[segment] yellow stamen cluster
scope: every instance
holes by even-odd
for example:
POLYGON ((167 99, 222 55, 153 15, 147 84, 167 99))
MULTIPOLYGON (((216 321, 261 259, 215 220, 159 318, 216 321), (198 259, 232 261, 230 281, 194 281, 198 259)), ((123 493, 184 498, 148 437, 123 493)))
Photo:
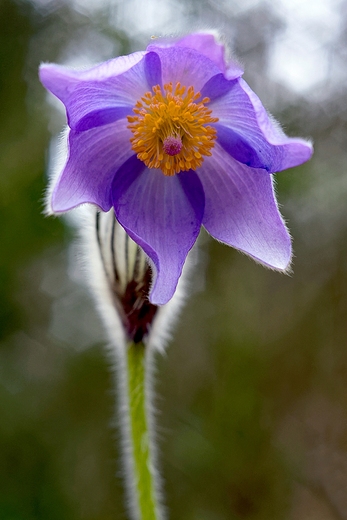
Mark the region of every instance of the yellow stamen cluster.
POLYGON ((150 168, 160 168, 165 175, 171 176, 182 171, 195 170, 200 167, 204 160, 203 156, 210 156, 216 137, 216 130, 208 124, 215 123, 219 119, 211 117, 212 111, 205 106, 210 100, 206 97, 199 102, 196 101, 201 97, 200 92, 195 93, 192 86, 187 88, 177 83, 174 89, 172 83, 164 85, 164 94, 159 84, 153 87, 153 93, 148 92, 138 101, 133 110, 136 116, 128 116, 129 128, 133 134, 131 141, 133 150, 137 153, 137 157, 150 168))

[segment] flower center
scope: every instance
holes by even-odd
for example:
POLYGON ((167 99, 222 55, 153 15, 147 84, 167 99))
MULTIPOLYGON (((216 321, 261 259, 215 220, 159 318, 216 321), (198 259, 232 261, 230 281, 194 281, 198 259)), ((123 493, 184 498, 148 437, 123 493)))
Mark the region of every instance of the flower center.
POLYGON ((134 135, 130 140, 132 144, 132 149, 137 153, 137 157, 150 168, 160 168, 165 175, 171 176, 182 171, 195 170, 203 164, 204 156, 210 156, 216 137, 216 130, 208 124, 215 123, 219 119, 211 117, 212 111, 205 106, 210 100, 206 97, 199 102, 195 102, 201 97, 200 92, 195 93, 192 86, 187 88, 177 83, 174 90, 172 83, 164 85, 164 94, 159 85, 153 86, 153 93, 147 92, 136 104, 133 110, 136 115, 128 116, 129 128, 134 135))

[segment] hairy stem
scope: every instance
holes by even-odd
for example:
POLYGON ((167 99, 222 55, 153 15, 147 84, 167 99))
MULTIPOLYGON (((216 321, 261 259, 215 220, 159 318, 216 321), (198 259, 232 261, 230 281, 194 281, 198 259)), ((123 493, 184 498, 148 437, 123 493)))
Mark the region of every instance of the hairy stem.
POLYGON ((156 495, 155 474, 152 457, 150 451, 151 445, 149 435, 147 411, 148 407, 146 401, 146 346, 142 343, 131 343, 127 349, 127 376, 128 393, 130 432, 131 449, 133 460, 133 468, 134 474, 133 491, 136 495, 135 500, 139 514, 139 520, 159 520, 158 507, 156 495))

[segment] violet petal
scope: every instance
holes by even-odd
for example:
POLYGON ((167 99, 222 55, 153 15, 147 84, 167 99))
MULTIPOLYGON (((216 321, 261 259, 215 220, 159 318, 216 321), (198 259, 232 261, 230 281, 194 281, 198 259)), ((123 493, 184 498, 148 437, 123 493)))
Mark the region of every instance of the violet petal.
MULTIPOLYGON (((225 150, 233 157, 250 166, 263 168, 270 172, 277 172, 301 164, 310 158, 313 151, 312 146, 309 142, 299 138, 293 138, 287 137, 277 124, 270 118, 258 97, 243 80, 241 79, 230 82, 231 87, 228 93, 211 101, 209 106, 212 110, 214 117, 218 117, 220 122, 216 125, 217 133, 217 138, 225 150)), ((204 94, 209 96, 208 88, 204 88, 204 94)), ((213 81, 211 80, 211 91, 213 94, 213 81)))
POLYGON ((163 87, 162 83, 162 79, 161 62, 159 57, 157 53, 153 52, 148 52, 146 55, 144 60, 145 64, 145 72, 147 83, 149 90, 152 90, 152 87, 158 85, 162 88, 163 87))
POLYGON ((199 233, 204 209, 204 195, 201 183, 195 172, 189 171, 170 177, 165 177, 160 170, 146 169, 142 173, 143 163, 135 158, 131 158, 117 173, 113 185, 113 202, 117 218, 132 239, 142 247, 152 261, 154 278, 149 300, 156 305, 165 304, 174 294, 187 254, 194 244, 199 233))
POLYGON ((196 50, 207 57, 217 65, 220 70, 227 79, 234 79, 239 77, 243 74, 243 70, 240 65, 233 61, 226 63, 225 56, 225 46, 217 41, 216 38, 212 33, 192 33, 178 40, 174 45, 181 47, 188 47, 196 50))
POLYGON ((135 103, 146 92, 146 81, 144 59, 145 52, 140 52, 118 58, 84 71, 76 71, 62 66, 51 64, 43 64, 40 68, 40 80, 46 88, 63 102, 66 108, 69 126, 73 129, 80 130, 86 130, 95 126, 115 121, 126 114, 130 114, 135 103), (103 116, 102 111, 108 112, 103 116))
POLYGON ((226 78, 222 73, 221 73, 214 76, 207 81, 203 87, 201 91, 202 97, 208 97, 211 102, 229 93, 229 92, 237 82, 234 80, 230 80, 226 78))
POLYGON ((174 86, 178 81, 183 86, 193 86, 196 92, 200 91, 206 82, 213 76, 221 72, 214 62, 194 49, 182 47, 164 47, 151 45, 146 49, 150 52, 155 52, 159 57, 161 62, 162 76, 162 80, 163 84, 172 82, 174 86))
POLYGON ((86 202, 97 204, 102 210, 107 211, 112 207, 111 194, 111 184, 116 171, 134 153, 129 145, 130 132, 127 127, 128 123, 125 119, 115 123, 91 129, 81 133, 77 133, 71 130, 68 137, 69 143, 69 152, 66 164, 60 176, 54 183, 51 204, 53 212, 64 212, 86 202))
POLYGON ((203 224, 208 232, 217 239, 246 253, 261 263, 278 270, 285 270, 289 265, 291 258, 291 240, 277 206, 272 184, 272 176, 262 169, 249 168, 230 157, 220 146, 216 144, 211 158, 206 159, 199 172, 199 176, 205 190, 205 212, 203 224))

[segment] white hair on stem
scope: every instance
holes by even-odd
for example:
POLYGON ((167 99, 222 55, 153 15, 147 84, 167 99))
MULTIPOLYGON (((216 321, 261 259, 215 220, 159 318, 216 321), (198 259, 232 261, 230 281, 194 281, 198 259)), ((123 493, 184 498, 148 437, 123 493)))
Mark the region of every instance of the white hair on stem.
MULTIPOLYGON (((116 282, 120 292, 124 291, 128 282, 135 276, 145 272, 148 267, 148 260, 144 252, 130 238, 116 220, 113 209, 106 213, 99 211, 94 205, 84 205, 69 213, 69 220, 79 230, 81 259, 86 279, 109 338, 108 352, 115 370, 115 377, 118 390, 118 423, 121 433, 122 463, 126 485, 128 507, 132 518, 138 519, 140 514, 136 500, 135 468, 132 455, 133 451, 131 440, 131 427, 129 416, 128 376, 126 362, 126 356, 129 340, 122 318, 121 304, 115 293, 116 282), (140 249, 140 254, 136 261, 135 257, 140 249)), ((155 354, 164 352, 178 318, 181 309, 187 298, 188 280, 197 261, 197 252, 194 248, 190 253, 174 296, 166 305, 159 306, 147 333, 143 339, 146 349, 145 359, 146 367, 145 395, 147 424, 149 432, 149 445, 152 471, 157 500, 158 518, 162 520, 167 517, 163 502, 162 484, 158 468, 158 449, 156 440, 155 397, 154 385, 155 363, 155 354)))
MULTIPOLYGON (((128 288, 145 283, 148 292, 151 284, 148 280, 148 276, 153 268, 146 254, 127 234, 116 218, 113 209, 104 213, 92 204, 84 204, 68 213, 65 217, 70 224, 78 230, 79 242, 78 250, 80 266, 108 335, 107 351, 114 370, 118 402, 116 418, 121 435, 122 466, 126 485, 128 510, 132 519, 137 520, 141 518, 137 497, 130 414, 129 375, 127 371, 127 350, 132 341, 126 319, 130 309, 124 309, 122 299, 128 288)), ((158 469, 158 450, 156 441, 154 376, 155 370, 155 354, 164 352, 187 296, 188 280, 197 261, 196 247, 192 249, 188 257, 174 295, 168 303, 159 307, 155 306, 148 301, 148 296, 141 296, 139 304, 148 306, 153 312, 140 340, 145 346, 145 410, 149 439, 150 465, 154 483, 158 520, 164 520, 167 516, 163 503, 162 484, 158 469)), ((53 214, 51 200, 55 185, 65 165, 68 153, 68 127, 58 137, 52 140, 49 160, 50 182, 46 195, 46 214, 53 214)), ((131 300, 137 303, 138 299, 136 294, 131 300)))

